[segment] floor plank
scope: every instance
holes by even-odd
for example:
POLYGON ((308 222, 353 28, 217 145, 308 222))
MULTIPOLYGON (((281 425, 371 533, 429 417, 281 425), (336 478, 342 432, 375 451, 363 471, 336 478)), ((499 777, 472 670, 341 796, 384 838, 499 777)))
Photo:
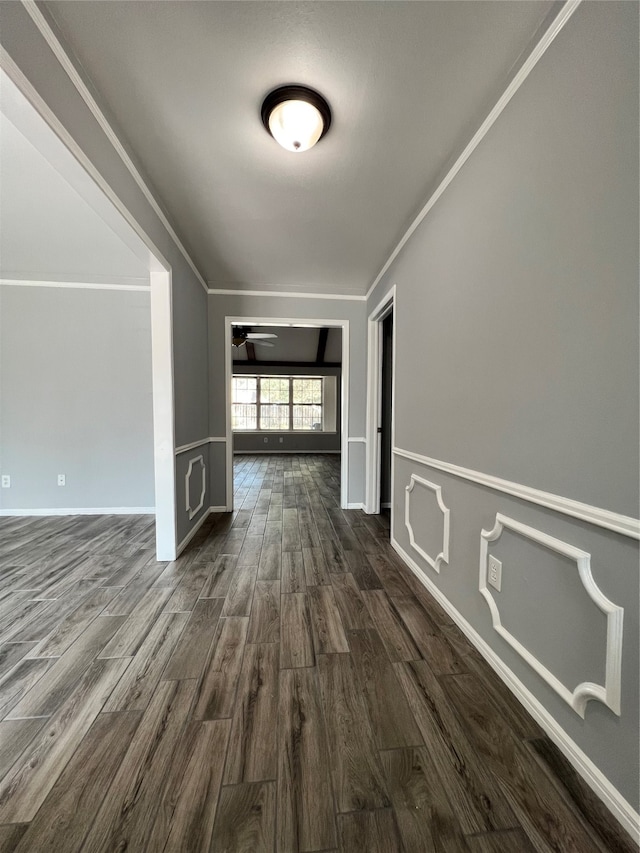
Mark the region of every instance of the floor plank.
POLYGON ((220 618, 215 638, 202 680, 198 687, 193 718, 200 720, 208 720, 232 717, 237 683, 240 672, 249 621, 246 617, 220 618))
POLYGON ((230 720, 191 722, 187 727, 173 759, 163 797, 154 820, 152 833, 147 846, 148 851, 160 850, 164 853, 208 853, 210 846, 222 778, 224 759, 229 737, 230 720))
POLYGON ((193 699, 195 686, 193 681, 161 682, 139 724, 126 754, 115 776, 89 832, 82 849, 84 853, 111 853, 115 850, 144 850, 154 827, 154 820, 168 779, 169 769, 193 699))
POLYGON ((338 816, 338 823, 340 834, 340 853, 404 853, 393 812, 389 809, 382 810, 368 811, 338 816))
POLYGON ((375 747, 364 699, 358 687, 354 665, 349 655, 323 655, 317 658, 323 708, 326 721, 333 783, 338 813, 389 807, 391 805, 375 747))
POLYGON ((86 672, 72 694, 36 736, 0 783, 0 823, 25 822, 31 821, 98 714, 111 691, 128 666, 129 660, 96 661, 86 672))
POLYGON ((248 643, 277 643, 280 639, 280 580, 266 581, 257 580, 254 592, 254 596, 248 632, 248 643))
POLYGON ((251 783, 222 788, 214 830, 211 853, 272 853, 275 834, 275 782, 251 783))
POLYGON ((318 688, 312 669, 282 670, 280 674, 280 695, 279 708, 280 732, 278 746, 278 826, 277 849, 283 853, 296 853, 300 850, 323 850, 336 845, 333 796, 329 772, 328 748, 318 688))
POLYGON ((27 853, 38 850, 46 850, 52 853, 68 853, 79 849, 100 806, 103 796, 124 756, 142 715, 134 713, 99 714, 34 818, 15 853, 27 853))
POLYGON ((463 853, 469 849, 461 831, 459 822, 440 782, 437 769, 429 755, 429 746, 424 748, 402 749, 382 752, 381 757, 402 839, 406 853, 421 853, 426 850, 436 850, 445 853, 463 853))
POLYGON ((172 655, 162 676, 164 680, 173 680, 199 678, 203 672, 215 634, 224 601, 223 599, 211 598, 197 601, 182 633, 178 640, 172 655))
POLYGON ((280 665, 282 669, 313 666, 315 659, 310 620, 305 593, 293 593, 281 596, 281 628, 280 665))
POLYGON ((316 655, 336 653, 349 653, 349 646, 337 606, 332 586, 308 586, 307 597, 310 614, 313 642, 316 655))
POLYGON ((279 649, 276 643, 247 644, 239 680, 224 780, 225 785, 276 779, 277 771, 277 741, 271 735, 278 708, 278 673, 279 649))

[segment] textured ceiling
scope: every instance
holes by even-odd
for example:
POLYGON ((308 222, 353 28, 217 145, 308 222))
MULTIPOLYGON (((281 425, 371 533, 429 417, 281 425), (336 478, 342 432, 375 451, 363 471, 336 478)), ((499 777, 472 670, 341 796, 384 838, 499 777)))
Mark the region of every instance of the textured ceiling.
POLYGON ((461 150, 506 86, 511 70, 552 8, 552 2, 452 2, 160 2, 51 2, 46 4, 66 44, 77 57, 210 287, 363 294, 455 155, 461 150), (332 104, 333 123, 329 134, 312 150, 296 156, 283 150, 265 133, 259 118, 260 101, 271 88, 290 81, 318 88, 332 104))

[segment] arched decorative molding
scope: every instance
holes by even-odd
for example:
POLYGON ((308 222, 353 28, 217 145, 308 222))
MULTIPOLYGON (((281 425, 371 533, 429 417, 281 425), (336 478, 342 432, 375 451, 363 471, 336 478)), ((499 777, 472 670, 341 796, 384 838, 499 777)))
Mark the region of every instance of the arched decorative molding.
POLYGON ((203 454, 190 460, 187 471, 185 475, 185 502, 189 520, 193 519, 197 513, 201 510, 204 505, 206 486, 206 471, 203 454), (192 474, 198 467, 201 473, 201 492, 199 501, 196 507, 191 507, 190 502, 190 482, 192 474))
POLYGON ((405 524, 409 534, 410 543, 412 547, 436 572, 440 573, 440 567, 442 563, 448 564, 449 556, 450 524, 450 510, 444 504, 441 487, 413 473, 409 484, 405 489, 405 524), (438 507, 443 516, 443 532, 441 549, 435 558, 431 556, 417 543, 415 535, 410 519, 410 511, 411 497, 417 483, 435 494, 438 507))
POLYGON ((616 714, 620 716, 622 639, 623 629, 623 608, 610 601, 598 587, 592 575, 590 554, 572 545, 498 513, 493 530, 481 530, 480 569, 479 590, 489 605, 494 628, 545 681, 584 719, 588 700, 598 700, 608 707, 616 714), (505 527, 555 552, 568 557, 576 563, 580 579, 586 592, 598 608, 607 616, 607 627, 605 684, 601 685, 586 681, 579 684, 572 690, 565 685, 528 650, 502 625, 498 605, 488 586, 488 556, 489 543, 498 541, 505 527))

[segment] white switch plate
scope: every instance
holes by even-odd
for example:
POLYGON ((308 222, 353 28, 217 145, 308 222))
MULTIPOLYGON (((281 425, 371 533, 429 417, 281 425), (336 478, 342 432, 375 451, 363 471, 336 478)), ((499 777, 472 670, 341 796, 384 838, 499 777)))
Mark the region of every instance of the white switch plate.
POLYGON ((10 475, 2 475, 1 482, 1 487, 4 488, 10 488, 11 484, 11 480, 10 475))
POLYGON ((279 443, 283 443, 283 437, 280 437, 279 439, 279 443))
POLYGON ((502 567, 502 563, 496 558, 492 556, 488 556, 488 581, 489 585, 493 586, 497 591, 501 591, 502 567))
POLYGON ((66 484, 66 475, 64 474, 58 474, 57 481, 57 485, 60 486, 65 486, 66 484))

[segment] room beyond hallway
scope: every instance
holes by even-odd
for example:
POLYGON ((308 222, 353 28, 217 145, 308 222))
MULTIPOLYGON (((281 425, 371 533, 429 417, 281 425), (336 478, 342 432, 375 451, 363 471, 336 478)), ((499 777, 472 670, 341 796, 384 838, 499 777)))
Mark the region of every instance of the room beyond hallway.
POLYGON ((632 851, 631 841, 390 547, 386 518, 340 509, 339 455, 236 456, 234 513, 211 515, 175 563, 155 562, 153 517, 1 518, 0 529, 0 850, 21 853, 91 851, 250 853, 287 851, 518 853, 530 851, 632 851))

